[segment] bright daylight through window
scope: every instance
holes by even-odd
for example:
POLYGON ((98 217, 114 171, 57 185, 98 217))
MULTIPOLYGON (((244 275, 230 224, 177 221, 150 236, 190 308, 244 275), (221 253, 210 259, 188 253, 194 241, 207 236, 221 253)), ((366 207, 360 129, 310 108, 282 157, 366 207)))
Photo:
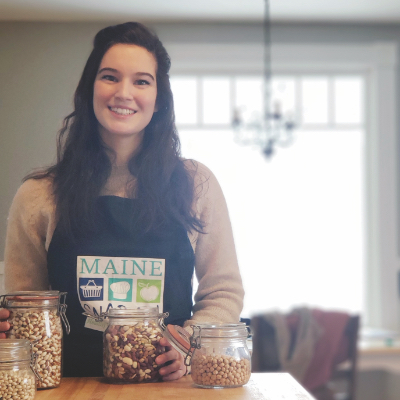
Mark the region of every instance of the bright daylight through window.
POLYGON ((233 108, 240 108, 243 117, 250 122, 260 116, 262 103, 261 76, 176 76, 171 79, 176 108, 176 118, 181 139, 183 157, 196 159, 205 164, 214 172, 224 191, 231 217, 240 266, 246 292, 243 316, 274 309, 286 310, 303 305, 363 312, 364 288, 364 224, 365 216, 364 171, 363 160, 365 131, 364 120, 364 102, 365 80, 363 75, 293 75, 273 77, 273 101, 280 100, 284 113, 291 112, 298 124, 293 145, 279 149, 270 160, 265 159, 258 148, 244 147, 236 143, 230 126, 233 108))

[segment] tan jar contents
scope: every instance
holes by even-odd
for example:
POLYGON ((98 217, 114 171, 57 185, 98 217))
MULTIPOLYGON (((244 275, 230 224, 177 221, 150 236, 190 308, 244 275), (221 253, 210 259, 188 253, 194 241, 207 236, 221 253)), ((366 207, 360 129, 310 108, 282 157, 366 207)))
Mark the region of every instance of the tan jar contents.
POLYGON ((158 326, 158 318, 163 314, 159 314, 158 307, 131 309, 112 309, 108 311, 109 327, 104 331, 103 342, 103 370, 104 376, 113 382, 135 383, 144 382, 154 382, 160 380, 159 367, 155 362, 155 358, 166 350, 158 343, 162 337, 162 333, 158 326))
POLYGON ((0 399, 25 400, 30 400, 34 399, 36 392, 36 387, 35 376, 33 370, 31 349, 29 340, 2 339, 0 342, 0 399))
POLYGON ((222 356, 200 355, 196 353, 192 361, 192 378, 195 383, 202 386, 227 386, 225 387, 241 386, 247 383, 250 377, 251 372, 250 361, 246 359, 237 360, 235 357, 229 356, 222 356))
MULTIPOLYGON (((62 340, 63 332, 61 322, 61 316, 66 322, 65 313, 64 315, 66 304, 61 304, 60 297, 67 294, 56 291, 39 291, 37 292, 18 292, 7 294, 3 303, 4 307, 10 311, 10 316, 8 321, 12 327, 7 336, 13 339, 28 339, 32 344, 32 349, 36 357, 36 366, 40 379, 37 380, 37 388, 41 389, 54 388, 60 385, 62 374, 62 340)), ((66 321, 67 331, 69 333, 69 326, 66 321)))
POLYGON ((193 333, 191 337, 186 330, 177 326, 166 326, 161 323, 160 325, 163 330, 163 334, 174 347, 184 355, 186 365, 191 365, 191 375, 194 383, 198 386, 206 388, 229 388, 242 386, 249 381, 251 374, 251 356, 247 346, 247 339, 249 335, 248 329, 244 323, 226 324, 204 324, 192 325, 193 333))

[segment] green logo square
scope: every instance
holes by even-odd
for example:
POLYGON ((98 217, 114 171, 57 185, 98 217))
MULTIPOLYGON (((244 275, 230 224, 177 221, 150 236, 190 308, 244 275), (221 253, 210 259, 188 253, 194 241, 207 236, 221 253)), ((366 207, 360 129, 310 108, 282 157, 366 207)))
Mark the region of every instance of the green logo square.
POLYGON ((137 286, 136 303, 159 303, 161 298, 161 286, 162 280, 155 280, 137 279, 137 286))
POLYGON ((133 279, 127 279, 109 278, 108 283, 108 299, 109 301, 113 300, 123 302, 132 302, 132 293, 133 279))

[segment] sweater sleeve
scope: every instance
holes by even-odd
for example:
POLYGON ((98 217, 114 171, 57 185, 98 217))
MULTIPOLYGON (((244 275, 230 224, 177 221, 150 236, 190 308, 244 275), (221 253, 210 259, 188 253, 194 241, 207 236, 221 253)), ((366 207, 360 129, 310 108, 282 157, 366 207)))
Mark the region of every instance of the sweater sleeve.
POLYGON ((238 322, 243 305, 244 292, 236 254, 231 224, 225 199, 220 186, 217 180, 210 170, 201 164, 195 163, 196 169, 195 186, 200 193, 196 205, 196 212, 205 225, 203 233, 195 234, 191 240, 196 242, 194 246, 195 250, 195 270, 199 285, 196 293, 192 319, 185 322, 185 328, 197 322, 238 322))
POLYGON ((51 183, 46 179, 30 179, 23 183, 17 192, 11 205, 8 220, 5 249, 5 282, 6 292, 21 290, 49 290, 47 267, 47 250, 54 228, 54 206, 51 191, 51 183))

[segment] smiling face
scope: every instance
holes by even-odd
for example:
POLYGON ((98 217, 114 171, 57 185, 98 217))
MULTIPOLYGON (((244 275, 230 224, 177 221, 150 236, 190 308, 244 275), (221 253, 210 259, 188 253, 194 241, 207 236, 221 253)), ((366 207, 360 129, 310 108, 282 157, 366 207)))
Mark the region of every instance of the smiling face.
POLYGON ((106 52, 100 64, 94 84, 93 104, 94 112, 99 124, 99 132, 103 139, 107 143, 120 137, 131 137, 140 143, 145 129, 156 110, 157 86, 156 77, 157 63, 153 55, 144 48, 129 44, 116 44, 106 52))

